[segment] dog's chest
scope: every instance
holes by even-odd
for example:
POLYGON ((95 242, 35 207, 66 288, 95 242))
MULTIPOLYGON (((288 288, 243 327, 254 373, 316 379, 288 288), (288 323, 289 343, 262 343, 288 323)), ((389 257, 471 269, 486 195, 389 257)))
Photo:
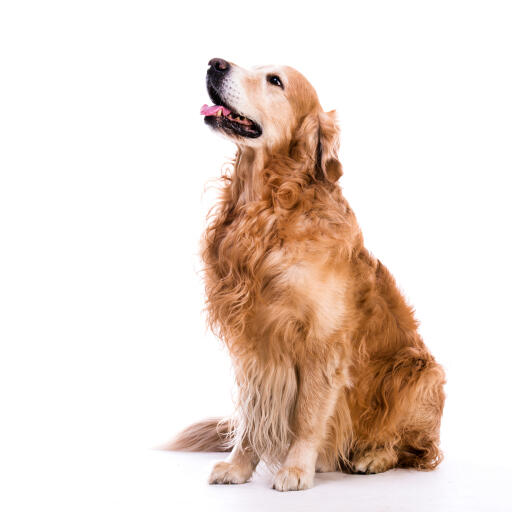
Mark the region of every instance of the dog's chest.
POLYGON ((334 268, 327 253, 320 251, 313 241, 297 235, 303 227, 300 217, 293 223, 285 224, 273 214, 264 211, 260 216, 251 218, 240 216, 224 228, 216 253, 218 258, 218 268, 223 269, 223 274, 217 276, 223 294, 235 296, 243 289, 244 295, 237 295, 242 301, 238 303, 234 302, 233 307, 239 309, 248 331, 255 333, 265 331, 275 333, 291 333, 295 336, 300 333, 317 337, 325 337, 340 327, 343 318, 346 281, 338 268, 334 268))

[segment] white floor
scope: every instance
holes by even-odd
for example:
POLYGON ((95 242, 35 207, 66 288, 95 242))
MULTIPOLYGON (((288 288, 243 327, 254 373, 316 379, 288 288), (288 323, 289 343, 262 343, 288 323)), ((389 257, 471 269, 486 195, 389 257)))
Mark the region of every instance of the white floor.
POLYGON ((252 481, 246 484, 225 486, 206 484, 209 470, 214 461, 223 458, 224 454, 210 453, 181 453, 150 450, 137 450, 127 446, 122 450, 107 450, 99 446, 95 449, 77 446, 63 453, 50 450, 43 457, 28 453, 19 453, 4 465, 6 472, 1 472, 0 510, 8 512, 25 512, 35 510, 58 512, 186 512, 190 511, 221 512, 288 512, 327 512, 332 511, 355 512, 436 512, 461 511, 497 512, 512 511, 512 473, 505 465, 509 459, 500 453, 496 453, 495 462, 477 461, 466 462, 448 456, 435 472, 420 472, 405 470, 395 470, 377 475, 348 475, 337 473, 317 474, 314 488, 304 491, 281 493, 272 489, 272 477, 264 467, 259 467, 252 481))
POLYGON ((149 500, 145 503, 144 510, 163 510, 186 511, 191 510, 224 511, 282 511, 370 511, 374 512, 425 511, 478 511, 495 512, 512 510, 512 499, 509 492, 512 482, 510 470, 504 467, 488 467, 479 462, 466 462, 447 459, 433 472, 420 472, 405 470, 395 470, 377 475, 348 475, 337 473, 317 474, 314 488, 307 491, 280 493, 271 489, 271 476, 265 468, 259 468, 252 481, 244 485, 222 486, 208 486, 206 481, 210 466, 224 454, 173 453, 169 452, 150 452, 143 457, 146 465, 139 469, 145 474, 144 484, 151 495, 149 500))

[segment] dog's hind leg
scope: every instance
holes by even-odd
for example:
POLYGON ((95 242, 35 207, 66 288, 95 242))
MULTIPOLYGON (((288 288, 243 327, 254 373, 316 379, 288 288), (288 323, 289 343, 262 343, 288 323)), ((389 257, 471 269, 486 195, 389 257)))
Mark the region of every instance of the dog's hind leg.
POLYGON ((375 449, 369 450, 352 462, 353 470, 357 473, 373 474, 386 471, 396 466, 397 460, 397 456, 394 449, 377 448, 375 449))
POLYGON ((355 451, 351 461, 352 470, 361 473, 377 473, 396 467, 410 467, 418 469, 434 469, 443 458, 439 448, 439 437, 440 423, 444 402, 444 372, 431 355, 416 348, 407 347, 398 352, 387 364, 375 364, 376 370, 364 376, 365 380, 372 383, 371 394, 365 399, 367 406, 358 419, 356 429, 355 451))

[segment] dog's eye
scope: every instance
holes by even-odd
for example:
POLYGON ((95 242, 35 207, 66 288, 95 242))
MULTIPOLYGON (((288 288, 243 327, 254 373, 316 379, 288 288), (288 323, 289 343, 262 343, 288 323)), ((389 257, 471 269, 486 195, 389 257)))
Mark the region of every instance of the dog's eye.
POLYGON ((284 88, 279 76, 275 75, 268 75, 267 78, 267 80, 270 84, 284 88))

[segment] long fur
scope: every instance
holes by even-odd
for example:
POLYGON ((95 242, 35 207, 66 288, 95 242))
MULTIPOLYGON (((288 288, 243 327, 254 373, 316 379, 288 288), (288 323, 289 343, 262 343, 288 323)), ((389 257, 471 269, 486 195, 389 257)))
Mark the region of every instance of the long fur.
POLYGON ((170 443, 163 447, 164 449, 178 451, 211 452, 223 452, 231 450, 231 436, 233 432, 232 424, 230 419, 220 418, 209 418, 189 426, 175 437, 170 443))
MULTIPOLYGON (((224 176, 220 200, 211 214, 202 247, 209 323, 214 332, 226 343, 232 357, 239 392, 230 433, 233 445, 244 446, 272 465, 280 465, 296 439, 313 439, 318 450, 317 469, 376 472, 398 466, 432 470, 442 459, 439 443, 439 429, 444 400, 444 372, 422 342, 412 308, 407 304, 386 267, 365 249, 361 232, 353 212, 336 181, 343 172, 337 158, 338 134, 334 113, 320 111, 314 91, 302 83, 289 93, 307 97, 289 121, 292 135, 271 148, 255 149, 240 144, 231 174, 224 176)), ((218 422, 212 421, 192 427, 175 442, 174 449, 219 449, 218 422)))

